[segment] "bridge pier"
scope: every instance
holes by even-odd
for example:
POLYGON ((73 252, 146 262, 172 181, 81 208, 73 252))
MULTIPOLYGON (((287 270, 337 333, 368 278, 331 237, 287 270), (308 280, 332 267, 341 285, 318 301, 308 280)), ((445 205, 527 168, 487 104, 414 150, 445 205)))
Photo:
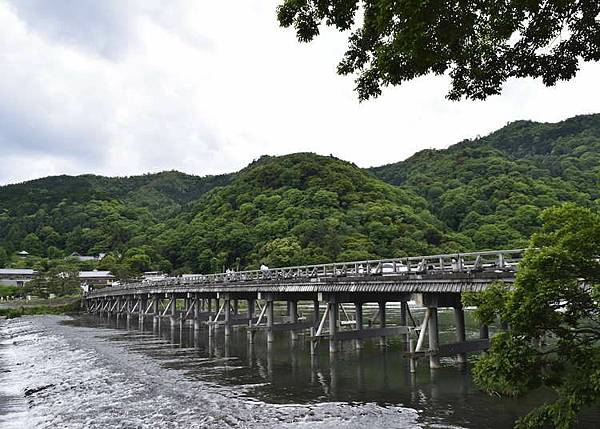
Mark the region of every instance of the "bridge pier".
POLYGON ((153 324, 153 330, 157 330, 159 326, 160 316, 159 312, 160 306, 160 298, 158 294, 154 294, 152 297, 152 302, 153 324))
MULTIPOLYGON (((293 300, 292 301, 288 301, 289 305, 288 304, 290 321, 292 323, 297 323, 298 321, 298 305, 297 301, 293 300)), ((298 339, 298 333, 294 330, 290 331, 290 337, 293 342, 297 341, 298 339)))
MULTIPOLYGON (((461 305, 456 305, 454 309, 456 328, 456 338, 457 342, 461 343, 466 341, 465 318, 464 311, 461 305)), ((457 362, 464 365, 467 361, 467 357, 466 353, 459 353, 457 356, 457 362)))
MULTIPOLYGON (((400 314, 400 322, 399 322, 401 326, 408 326, 408 321, 407 317, 409 309, 408 308, 408 303, 405 301, 401 301, 400 314)), ((404 344, 408 342, 408 334, 404 334, 402 336, 404 344)))
MULTIPOLYGON (((383 328, 382 329, 386 327, 386 302, 384 301, 378 303, 379 307, 379 312, 380 328, 383 328)), ((383 335, 380 339, 380 346, 385 348, 386 344, 386 339, 383 335)))
POLYGON ((272 299, 266 301, 266 306, 267 328, 267 343, 274 343, 274 334, 273 330, 274 320, 274 302, 272 299))
POLYGON ((194 317, 193 315, 194 321, 194 331, 196 334, 199 333, 200 329, 200 313, 202 309, 201 302, 203 303, 204 300, 201 300, 198 293, 195 293, 194 296, 194 317))
POLYGON ((224 300, 224 305, 223 309, 224 313, 224 333, 225 337, 229 337, 231 332, 231 327, 230 323, 231 315, 231 302, 228 296, 224 300))
POLYGON ((439 341, 438 318, 438 311, 437 307, 429 307, 427 310, 429 314, 429 330, 428 334, 429 338, 429 348, 430 356, 429 354, 430 368, 432 369, 436 369, 440 367, 440 362, 438 354, 439 348, 439 341))
MULTIPOLYGON (((355 313, 356 329, 360 336, 360 333, 363 329, 363 302, 357 302, 353 305, 355 305, 355 313)), ((363 341, 360 337, 355 340, 355 346, 357 350, 363 350, 363 341)))
POLYGON ((337 341, 336 336, 338 329, 339 304, 338 304, 333 296, 328 303, 329 329, 329 349, 330 353, 337 353, 337 341))
POLYGON ((177 322, 176 311, 176 304, 177 298, 175 293, 172 293, 170 297, 170 315, 169 320, 172 328, 173 330, 177 322))

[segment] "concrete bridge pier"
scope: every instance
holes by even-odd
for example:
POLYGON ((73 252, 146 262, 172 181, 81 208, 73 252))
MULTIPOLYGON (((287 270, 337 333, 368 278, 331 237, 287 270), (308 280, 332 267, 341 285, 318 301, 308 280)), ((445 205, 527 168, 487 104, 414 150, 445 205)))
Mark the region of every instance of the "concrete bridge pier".
POLYGON ((336 353, 338 349, 337 345, 338 347, 336 336, 338 328, 339 305, 333 295, 328 303, 329 331, 329 349, 330 353, 336 353))
POLYGON ((199 298, 199 294, 195 292, 194 297, 194 317, 193 315, 194 321, 194 331, 195 333, 199 333, 200 329, 200 313, 204 304, 204 300, 199 298))
MULTIPOLYGON (((363 302, 355 302, 355 314, 356 330, 360 333, 363 329, 363 302)), ((355 346, 357 350, 362 350, 364 345, 362 338, 357 338, 355 341, 355 346)))
POLYGON ((224 315, 224 323, 225 321, 224 330, 224 334, 226 338, 230 336, 231 332, 231 327, 230 323, 231 315, 231 301, 227 296, 224 300, 224 305, 223 309, 224 315))
POLYGON ((159 328, 160 316, 159 312, 160 304, 160 299, 159 295, 155 294, 152 297, 152 303, 153 325, 153 330, 157 330, 159 328))
POLYGON ((440 367, 440 362, 438 354, 439 348, 439 341, 438 318, 438 311, 437 307, 428 307, 427 311, 429 314, 428 334, 429 338, 429 348, 430 356, 429 354, 430 368, 432 369, 436 369, 440 367))
MULTIPOLYGON (((379 314, 380 328, 383 328, 382 329, 386 327, 386 303, 387 302, 383 301, 378 303, 379 307, 379 314)), ((382 348, 386 346, 386 338, 387 337, 383 336, 380 339, 380 345, 382 348)))
MULTIPOLYGON (((409 309, 408 308, 408 303, 405 301, 401 301, 400 306, 401 304, 400 311, 400 325, 403 326, 408 326, 408 319, 407 317, 409 309)), ((403 334, 402 337, 404 343, 408 343, 409 338, 408 334, 403 334)))
POLYGON ((128 296, 125 303, 126 313, 127 327, 129 328, 130 323, 131 319, 132 311, 132 301, 130 297, 128 296))
MULTIPOLYGON (((456 328, 456 338, 457 342, 461 343, 466 341, 465 319, 464 310, 462 305, 456 305, 454 309, 456 328)), ((457 360, 459 364, 463 364, 467 363, 467 357, 466 353, 459 353, 457 356, 457 360)))
POLYGON ((274 321, 274 300, 270 299, 266 301, 266 306, 267 328, 267 343, 274 343, 274 333, 273 329, 274 321))
POLYGON ((170 315, 169 319, 170 323, 172 329, 176 326, 177 320, 176 308, 177 298, 175 293, 170 294, 170 315))
POLYGON ((254 341, 254 335, 255 331, 252 329, 255 311, 256 303, 256 298, 249 298, 247 301, 247 312, 248 324, 247 337, 249 345, 253 345, 254 341))
POLYGON ((137 305, 138 323, 139 328, 143 331, 144 326, 145 306, 145 299, 141 296, 143 295, 138 295, 136 305, 137 305))
MULTIPOLYGON (((298 321, 298 302, 295 300, 290 300, 292 301, 288 301, 289 315, 291 324, 292 323, 297 323, 298 321)), ((290 331, 290 335, 292 342, 296 342, 298 339, 298 333, 294 330, 290 331)))

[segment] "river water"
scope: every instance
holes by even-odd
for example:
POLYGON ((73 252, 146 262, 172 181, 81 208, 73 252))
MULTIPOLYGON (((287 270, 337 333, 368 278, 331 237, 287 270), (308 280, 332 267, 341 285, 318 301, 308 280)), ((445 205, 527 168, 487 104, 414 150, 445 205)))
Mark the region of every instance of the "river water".
MULTIPOLYGON (((425 361, 421 362, 416 374, 410 375, 407 361, 401 357, 403 345, 398 339, 391 340, 385 349, 379 348, 378 341, 368 342, 359 352, 348 343, 332 360, 325 343, 315 358, 310 358, 309 345, 304 341, 292 342, 288 333, 277 333, 275 342, 268 348, 263 334, 257 334, 254 345, 248 345, 244 329, 235 330, 227 343, 221 330, 211 341, 204 327, 197 336, 189 327, 172 329, 164 322, 159 330, 153 330, 151 322, 140 328, 136 317, 130 320, 85 315, 72 318, 65 316, 40 316, 0 321, 0 428, 275 428, 510 428, 513 420, 549 396, 542 391, 520 399, 502 399, 481 394, 473 385, 468 370, 459 368, 452 358, 442 359, 443 368, 432 372, 425 361)), ((440 312, 441 342, 452 341, 452 313, 440 312)), ((586 429, 599 427, 600 410, 588 411, 576 427, 586 429)), ((477 336, 476 324, 467 316, 468 337, 477 336)), ((397 318, 397 309, 390 308, 387 315, 390 322, 397 318)))

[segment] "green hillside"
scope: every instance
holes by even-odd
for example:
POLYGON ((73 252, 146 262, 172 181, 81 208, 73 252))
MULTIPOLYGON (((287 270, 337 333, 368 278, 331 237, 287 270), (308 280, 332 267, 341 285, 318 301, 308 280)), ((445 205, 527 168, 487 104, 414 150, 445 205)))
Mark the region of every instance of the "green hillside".
POLYGON ((301 153, 279 157, 264 157, 238 173, 230 185, 211 191, 178 217, 167 223, 163 234, 158 241, 162 254, 169 255, 174 266, 183 266, 192 271, 213 271, 228 267, 257 267, 262 262, 275 266, 327 262, 334 260, 351 260, 455 250, 471 245, 462 237, 448 233, 447 228, 428 211, 426 201, 412 192, 383 183, 352 164, 334 158, 301 153))
POLYGON ((110 253, 98 266, 124 276, 155 268, 173 272, 219 271, 226 267, 238 269, 256 267, 261 263, 275 266, 432 253, 523 246, 539 225, 539 213, 545 208, 570 200, 586 207, 600 205, 600 115, 575 117, 555 125, 520 121, 511 124, 486 137, 460 143, 444 150, 423 150, 405 161, 367 170, 336 158, 304 153, 275 157, 264 156, 237 173, 220 176, 197 177, 173 171, 134 177, 112 178, 91 175, 50 177, 0 188, 0 265, 31 266, 45 270, 65 263, 65 257, 74 252, 85 254, 110 253), (34 255, 27 260, 19 260, 13 252, 23 249, 34 255))
POLYGON ((600 114, 575 117, 556 124, 543 124, 526 121, 514 122, 486 137, 462 142, 444 150, 424 150, 404 161, 371 169, 373 174, 385 181, 413 191, 427 200, 432 212, 451 229, 471 237, 476 248, 488 248, 522 245, 539 225, 538 215, 542 209, 570 200, 584 206, 598 205, 600 195, 600 114))

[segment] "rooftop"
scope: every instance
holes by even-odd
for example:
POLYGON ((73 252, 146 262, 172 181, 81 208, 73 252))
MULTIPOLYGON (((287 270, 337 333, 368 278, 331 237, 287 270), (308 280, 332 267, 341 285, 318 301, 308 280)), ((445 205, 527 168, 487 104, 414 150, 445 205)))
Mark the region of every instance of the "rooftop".
POLYGON ((35 270, 31 269, 27 269, 7 268, 2 268, 4 269, 0 269, 0 275, 34 275, 38 273, 35 270))
POLYGON ((94 270, 92 271, 80 271, 79 274, 79 278, 114 278, 114 276, 109 272, 111 271, 104 271, 94 270))

